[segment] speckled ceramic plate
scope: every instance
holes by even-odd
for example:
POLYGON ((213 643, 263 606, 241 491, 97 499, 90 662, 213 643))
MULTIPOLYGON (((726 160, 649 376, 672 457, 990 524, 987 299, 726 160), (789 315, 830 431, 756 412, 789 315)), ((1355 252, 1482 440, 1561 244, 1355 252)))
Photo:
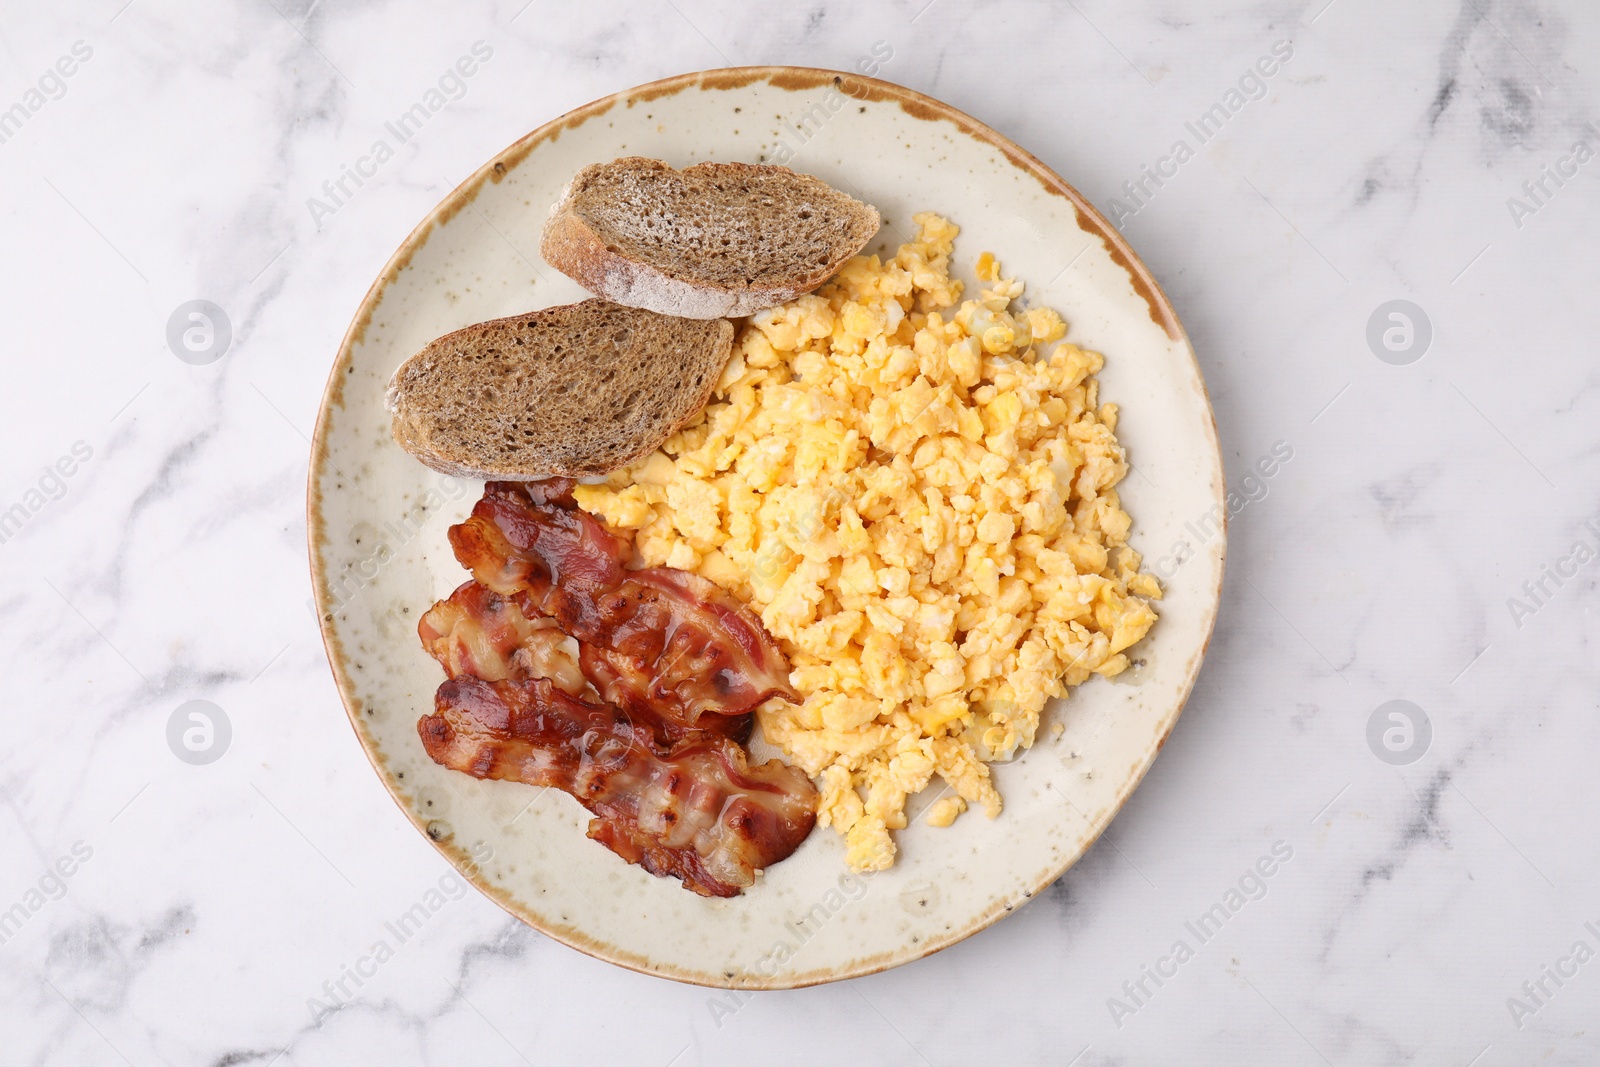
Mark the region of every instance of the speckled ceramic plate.
POLYGON ((642 972, 719 987, 783 988, 853 977, 911 961, 977 932, 1026 902, 1084 854, 1137 785, 1174 725, 1201 663, 1217 610, 1223 566, 1223 474, 1210 406, 1191 348, 1167 298, 1119 234, 1072 187, 1007 138, 944 104, 885 81, 813 69, 762 67, 684 75, 596 101, 534 131, 477 171, 410 234, 366 296, 336 358, 317 428, 309 484, 309 543, 315 595, 330 661, 353 725, 382 781, 412 820, 480 889, 526 923, 577 949, 642 972), (912 234, 912 213, 934 209, 962 227, 955 260, 970 289, 977 253, 991 249, 1028 286, 1031 299, 1059 308, 1070 324, 1069 340, 1106 353, 1101 398, 1122 403, 1119 433, 1137 470, 1120 488, 1134 523, 1132 542, 1166 584, 1160 620, 1136 651, 1143 664, 1114 681, 1094 679, 1046 713, 1066 729, 995 772, 1007 809, 994 822, 970 813, 945 830, 917 822, 899 835, 900 861, 893 870, 864 879, 847 874, 841 837, 822 829, 740 898, 709 901, 627 864, 583 835, 588 815, 565 794, 447 772, 426 758, 415 729, 442 677, 414 636, 419 613, 466 578, 447 546, 446 527, 467 513, 481 486, 435 475, 391 443, 382 394, 394 367, 436 336, 471 323, 580 299, 585 293, 538 258, 538 231, 565 181, 583 165, 626 155, 656 156, 680 167, 707 159, 787 163, 877 206, 887 222, 872 250, 890 249, 912 234))

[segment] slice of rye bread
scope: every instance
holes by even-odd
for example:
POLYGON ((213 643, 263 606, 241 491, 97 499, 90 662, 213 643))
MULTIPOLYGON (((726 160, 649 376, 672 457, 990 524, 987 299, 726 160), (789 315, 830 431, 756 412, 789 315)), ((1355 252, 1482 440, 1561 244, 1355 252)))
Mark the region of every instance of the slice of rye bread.
POLYGON ((572 180, 553 208, 542 233, 541 252, 548 262, 596 294, 624 304, 696 319, 743 316, 788 301, 821 285, 873 238, 881 223, 875 208, 837 191, 819 179, 779 166, 705 162, 679 171, 656 159, 630 157, 584 168, 572 180))
POLYGON ((391 379, 386 396, 395 441, 427 466, 450 475, 487 479, 529 480, 552 476, 600 476, 649 453, 703 409, 730 355, 734 326, 727 320, 701 321, 670 317, 597 299, 472 325, 439 338, 402 364, 391 379))

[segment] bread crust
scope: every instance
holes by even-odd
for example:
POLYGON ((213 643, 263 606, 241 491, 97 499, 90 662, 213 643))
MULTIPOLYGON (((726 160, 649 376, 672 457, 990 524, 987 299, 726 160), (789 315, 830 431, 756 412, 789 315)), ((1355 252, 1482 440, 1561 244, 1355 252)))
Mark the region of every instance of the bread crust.
POLYGON ((701 163, 678 172, 662 161, 631 157, 584 168, 570 181, 552 207, 541 236, 541 254, 548 263, 600 297, 622 304, 676 316, 697 319, 742 317, 791 300, 820 286, 869 242, 881 223, 876 209, 839 193, 817 179, 780 166, 737 163, 701 163), (670 180, 670 176, 697 176, 704 173, 757 177, 792 176, 797 191, 815 187, 852 206, 847 220, 857 232, 856 238, 837 247, 824 263, 798 263, 780 283, 753 283, 738 288, 676 275, 660 265, 612 247, 584 214, 583 197, 594 181, 623 166, 670 180))

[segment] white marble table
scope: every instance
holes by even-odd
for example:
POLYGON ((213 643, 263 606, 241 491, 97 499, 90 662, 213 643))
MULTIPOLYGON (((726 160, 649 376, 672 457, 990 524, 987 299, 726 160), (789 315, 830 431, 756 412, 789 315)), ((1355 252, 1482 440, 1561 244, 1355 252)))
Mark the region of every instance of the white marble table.
POLYGON ((6 359, 0 402, 0 629, 9 691, 0 770, 0 1061, 9 1064, 702 1064, 742 1062, 1379 1065, 1591 1064, 1600 1061, 1600 858, 1596 855, 1600 412, 1594 284, 1600 10, 1586 0, 1266 3, 821 3, 780 13, 731 2, 470 3, 139 0, 40 4, 8 0, 0 20, 0 264, 6 359), (345 722, 307 602, 304 508, 308 439, 328 366, 354 306, 401 237, 467 171, 534 126, 593 97, 687 69, 776 62, 851 68, 876 53, 881 75, 945 99, 1015 137, 1119 219, 1184 316, 1209 382, 1238 509, 1221 621, 1196 693, 1154 770, 1100 844, 1040 899, 993 929, 918 964, 843 985, 735 998, 620 971, 540 937, 462 887, 384 793, 345 722), (336 182, 478 41, 492 54, 429 121, 335 200, 336 182), (225 354, 209 364, 176 359, 166 337, 175 308, 212 300, 232 324, 225 354), (209 765, 174 757, 168 720, 191 699, 221 707, 232 734, 209 765), (347 969, 430 889, 442 905, 370 978, 347 969), (1293 453, 1268 479, 1251 473, 1275 449, 1293 453))

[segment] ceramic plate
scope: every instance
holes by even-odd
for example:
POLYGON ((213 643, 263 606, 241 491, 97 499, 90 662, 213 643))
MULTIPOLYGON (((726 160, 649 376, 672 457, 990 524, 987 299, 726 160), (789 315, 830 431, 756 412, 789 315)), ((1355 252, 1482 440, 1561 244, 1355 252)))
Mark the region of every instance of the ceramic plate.
POLYGON ((679 76, 596 101, 534 131, 484 166, 443 201, 400 247, 364 300, 337 355, 318 422, 309 481, 309 544, 315 596, 330 662, 353 726, 380 777, 407 815, 476 886, 529 925, 579 950, 642 972, 723 988, 784 988, 853 977, 911 961, 975 933, 1022 905, 1083 855, 1134 789, 1170 732, 1196 677, 1217 611, 1224 558, 1222 465, 1208 398, 1187 338, 1164 294, 1119 234, 1072 188, 1027 152, 972 118, 916 92, 881 81, 824 70, 764 66, 679 76), (446 543, 446 528, 467 514, 482 487, 424 469, 391 441, 383 391, 395 367, 433 338, 471 323, 580 299, 587 294, 539 259, 538 232, 564 184, 581 166, 629 154, 661 158, 680 168, 704 160, 787 163, 878 207, 887 222, 869 251, 891 250, 913 233, 912 214, 932 209, 961 226, 954 260, 971 292, 974 259, 987 249, 1071 324, 1067 340, 1105 353, 1101 398, 1122 404, 1118 433, 1136 469, 1119 487, 1134 524, 1132 542, 1167 587, 1158 624, 1133 652, 1143 664, 1114 681, 1095 678, 1046 712, 1065 729, 994 773, 1007 807, 996 821, 971 812, 945 830, 917 822, 899 834, 898 866, 869 878, 848 875, 841 837, 822 828, 738 899, 708 900, 646 873, 584 837, 588 815, 567 795, 514 783, 480 781, 432 764, 415 731, 442 677, 414 634, 419 614, 466 578, 446 543))

